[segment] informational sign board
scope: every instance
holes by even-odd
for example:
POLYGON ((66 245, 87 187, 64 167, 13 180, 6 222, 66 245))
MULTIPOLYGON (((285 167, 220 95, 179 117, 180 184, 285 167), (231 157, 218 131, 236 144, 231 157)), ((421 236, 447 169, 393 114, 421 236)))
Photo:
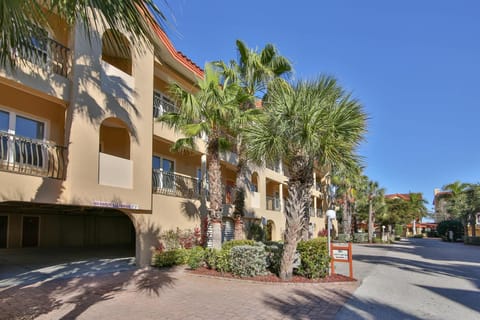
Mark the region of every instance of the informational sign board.
POLYGON ((353 279, 353 269, 352 248, 352 244, 350 243, 346 244, 332 243, 330 249, 331 254, 332 252, 331 261, 331 274, 334 275, 335 273, 334 263, 337 262, 349 263, 349 277, 353 279))

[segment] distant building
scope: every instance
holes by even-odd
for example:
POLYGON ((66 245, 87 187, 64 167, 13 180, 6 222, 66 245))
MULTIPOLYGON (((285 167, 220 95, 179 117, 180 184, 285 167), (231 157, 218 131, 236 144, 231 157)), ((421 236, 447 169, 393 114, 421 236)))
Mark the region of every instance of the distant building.
POLYGON ((441 191, 440 189, 436 188, 434 190, 434 198, 433 202, 434 208, 434 213, 433 217, 435 222, 437 223, 446 220, 450 218, 450 216, 447 211, 446 207, 447 203, 447 199, 453 194, 449 191, 441 191))

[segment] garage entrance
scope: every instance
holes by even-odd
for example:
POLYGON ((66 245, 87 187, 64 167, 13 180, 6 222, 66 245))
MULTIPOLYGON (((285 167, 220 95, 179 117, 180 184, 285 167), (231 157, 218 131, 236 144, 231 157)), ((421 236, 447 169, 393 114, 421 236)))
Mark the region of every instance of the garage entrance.
POLYGON ((0 206, 0 248, 6 248, 9 253, 12 249, 25 250, 35 250, 44 251, 60 249, 59 252, 63 252, 67 249, 73 252, 77 251, 82 253, 89 252, 93 257, 97 258, 103 255, 110 257, 114 256, 135 257, 135 229, 131 220, 126 214, 116 209, 74 206, 53 205, 22 202, 2 202, 0 206))

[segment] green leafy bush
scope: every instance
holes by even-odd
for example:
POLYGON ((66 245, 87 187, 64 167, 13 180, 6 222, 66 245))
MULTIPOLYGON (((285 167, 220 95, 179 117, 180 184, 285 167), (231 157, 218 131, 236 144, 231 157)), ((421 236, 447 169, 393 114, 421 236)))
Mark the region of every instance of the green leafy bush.
POLYGON ((207 267, 207 268, 216 270, 216 265, 217 257, 220 251, 212 248, 207 248, 209 249, 205 249, 204 254, 204 261, 207 267))
POLYGON ((203 265, 205 257, 205 251, 202 247, 198 246, 196 246, 189 250, 188 251, 188 257, 187 262, 188 266, 192 269, 196 269, 203 265))
POLYGON ((225 242, 222 246, 222 250, 231 250, 233 247, 238 246, 243 246, 248 245, 252 246, 256 244, 257 243, 253 240, 232 240, 225 242))
POLYGON ((155 252, 152 258, 152 265, 156 267, 170 267, 176 265, 181 265, 187 263, 188 253, 186 249, 175 249, 161 252, 155 252))
POLYGON ((346 242, 350 242, 351 240, 351 238, 349 234, 338 234, 337 238, 338 242, 342 242, 342 243, 346 242))
POLYGON ((268 270, 273 273, 279 275, 280 269, 281 258, 283 253, 283 243, 275 242, 266 242, 265 247, 267 267, 268 270))
POLYGON ((412 237, 415 238, 423 238, 424 237, 422 233, 418 234, 416 234, 412 237))
POLYGON ((368 233, 354 233, 353 240, 354 243, 363 243, 368 242, 368 233))
POLYGON ((480 237, 478 236, 475 237, 471 236, 466 236, 464 240, 465 244, 480 245, 480 237))
POLYGON ((462 222, 458 220, 447 220, 440 222, 437 226, 437 231, 439 235, 443 238, 447 240, 449 240, 448 235, 448 231, 453 231, 454 235, 454 240, 457 239, 462 238, 464 234, 464 230, 462 222))
POLYGON ((266 254, 265 250, 263 246, 257 246, 246 245, 242 246, 236 246, 231 249, 230 256, 230 266, 232 274, 242 277, 249 277, 266 274, 266 269, 267 265, 266 258, 266 254))
POLYGON ((301 262, 299 267, 296 271, 296 273, 305 277, 310 278, 323 278, 328 274, 328 270, 330 259, 328 252, 327 239, 322 237, 321 238, 317 238, 306 241, 300 241, 297 246, 297 250, 300 254, 301 262))
POLYGON ((227 250, 223 249, 218 251, 217 252, 215 259, 215 269, 220 272, 224 273, 232 271, 231 270, 231 265, 230 260, 231 262, 230 255, 230 250, 227 250))

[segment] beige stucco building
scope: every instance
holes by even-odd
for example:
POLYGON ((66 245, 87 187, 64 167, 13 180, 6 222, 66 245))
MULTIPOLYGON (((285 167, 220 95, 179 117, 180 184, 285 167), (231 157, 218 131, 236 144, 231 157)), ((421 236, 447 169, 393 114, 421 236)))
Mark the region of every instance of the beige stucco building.
MULTIPOLYGON (((121 246, 135 252, 138 265, 149 265, 152 247, 158 246, 158 235, 169 229, 192 229, 200 225, 199 215, 206 205, 202 200, 206 165, 204 142, 199 138, 197 151, 179 154, 170 152, 170 146, 180 136, 155 120, 155 116, 177 108, 168 97, 168 86, 175 82, 187 90, 195 90, 195 82, 203 76, 204 71, 175 49, 160 27, 156 30, 162 51, 154 52, 146 47, 142 50, 134 50, 124 35, 124 50, 113 50, 110 40, 114 30, 94 30, 89 41, 80 25, 70 27, 58 17, 51 16, 52 30, 45 30, 46 39, 31 39, 41 55, 35 59, 16 52, 20 63, 15 71, 8 68, 0 70, 0 248, 47 247, 98 247, 121 246)), ((262 168, 251 168, 251 186, 246 198, 247 218, 256 223, 263 222, 271 240, 281 240, 285 219, 283 213, 287 177, 280 166, 262 168)), ((222 176, 224 187, 224 238, 231 238, 232 195, 235 182, 236 154, 228 153, 222 157, 222 176)), ((311 234, 316 235, 325 226, 320 175, 312 192, 311 234)))

